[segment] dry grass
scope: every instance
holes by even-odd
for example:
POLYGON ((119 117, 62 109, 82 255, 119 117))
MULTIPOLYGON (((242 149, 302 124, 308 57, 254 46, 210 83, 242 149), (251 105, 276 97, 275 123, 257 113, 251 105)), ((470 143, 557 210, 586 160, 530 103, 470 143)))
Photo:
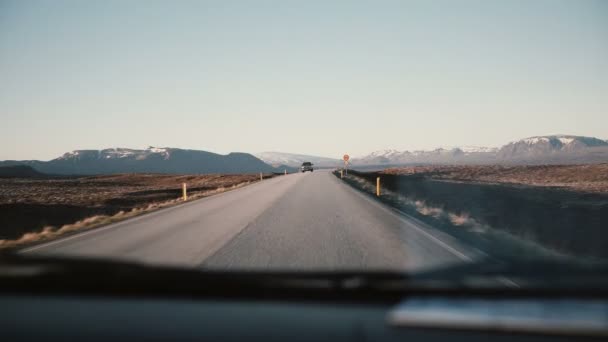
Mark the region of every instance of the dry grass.
MULTIPOLYGON (((495 234, 509 236, 515 240, 542 247, 541 249, 565 255, 597 259, 608 259, 608 234, 605 228, 608 221, 608 164, 592 165, 544 166, 434 166, 394 168, 379 172, 353 172, 349 175, 364 183, 368 192, 375 193, 376 177, 382 177, 382 200, 388 202, 413 215, 418 215, 434 225, 463 229, 451 230, 458 232, 478 232, 485 237, 495 234)), ((511 256, 512 250, 499 243, 494 247, 511 256)))
POLYGON ((259 180, 259 175, 169 175, 147 174, 118 174, 120 175, 97 176, 77 178, 53 179, 0 179, 0 204, 15 203, 35 203, 47 205, 62 204, 85 206, 98 206, 114 201, 128 201, 141 202, 163 200, 172 197, 179 197, 182 183, 187 183, 189 192, 195 193, 223 187, 229 187, 235 184, 259 180))
MULTIPOLYGON (((474 219, 468 212, 452 212, 430 204, 423 200, 418 200, 387 188, 383 189, 382 199, 399 208, 411 208, 421 215, 440 220, 448 220, 455 226, 461 227, 474 232, 483 232, 487 231, 487 226, 474 219)), ((355 174, 350 173, 346 178, 354 186, 366 192, 373 194, 375 193, 375 184, 355 174)))
POLYGON ((505 166, 495 165, 473 166, 422 166, 393 168, 383 171, 384 174, 401 175, 420 175, 435 179, 472 182, 517 184, 535 186, 564 187, 571 190, 598 193, 608 193, 608 164, 594 164, 592 165, 550 165, 528 166, 505 166))
POLYGON ((138 174, 123 174, 119 175, 58 179, 0 179, 0 248, 15 248, 42 241, 53 239, 63 235, 108 224, 183 202, 181 198, 181 183, 187 183, 189 200, 205 197, 247 185, 259 180, 259 175, 178 175, 138 174))

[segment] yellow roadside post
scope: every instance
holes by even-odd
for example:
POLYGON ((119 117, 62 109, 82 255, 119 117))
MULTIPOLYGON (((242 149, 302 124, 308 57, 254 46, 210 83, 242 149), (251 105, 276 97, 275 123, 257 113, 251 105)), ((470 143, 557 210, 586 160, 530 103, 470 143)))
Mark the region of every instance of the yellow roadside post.
POLYGON ((182 184, 183 200, 186 201, 187 201, 188 197, 187 196, 187 187, 186 183, 184 183, 182 184))
POLYGON ((377 177, 377 184, 376 195, 379 197, 381 193, 380 186, 380 177, 377 177))

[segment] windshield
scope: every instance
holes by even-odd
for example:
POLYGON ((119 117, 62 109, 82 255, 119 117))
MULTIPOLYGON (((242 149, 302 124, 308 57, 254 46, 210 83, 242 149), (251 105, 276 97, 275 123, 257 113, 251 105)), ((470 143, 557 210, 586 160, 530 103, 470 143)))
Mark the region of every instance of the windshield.
MULTIPOLYGON (((602 265, 608 258, 608 2, 588 1, 398 1, 324 2, 257 1, 143 2, 3 1, 0 5, 0 238, 0 249, 18 256, 87 258, 178 267, 201 271, 392 272, 410 274, 486 263, 521 265, 528 261, 602 265)), ((538 266, 537 277, 550 270, 538 266)))

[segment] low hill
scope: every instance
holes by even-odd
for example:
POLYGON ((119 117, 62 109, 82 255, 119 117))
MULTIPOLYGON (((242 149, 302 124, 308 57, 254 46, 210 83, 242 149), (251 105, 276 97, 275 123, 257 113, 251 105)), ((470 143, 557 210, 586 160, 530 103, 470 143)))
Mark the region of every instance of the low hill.
POLYGON ((37 171, 30 166, 24 165, 15 165, 11 166, 4 166, 0 167, 0 178, 44 178, 48 176, 37 171))
POLYGON ((231 174, 284 172, 284 168, 278 169, 269 165, 249 153, 231 153, 223 155, 205 151, 173 148, 160 148, 150 147, 143 150, 120 148, 97 150, 78 150, 67 153, 60 157, 49 161, 10 161, 0 162, 0 166, 6 166, 23 164, 31 167, 42 173, 62 175, 84 175, 130 173, 200 174, 210 174, 214 173, 231 174))

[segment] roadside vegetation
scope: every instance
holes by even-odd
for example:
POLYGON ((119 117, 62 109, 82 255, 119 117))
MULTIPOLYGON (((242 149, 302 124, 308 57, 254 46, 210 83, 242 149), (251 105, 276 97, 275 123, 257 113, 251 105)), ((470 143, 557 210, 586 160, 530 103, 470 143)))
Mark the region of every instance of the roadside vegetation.
MULTIPOLYGON (((260 180, 260 174, 232 175, 174 175, 152 174, 119 174, 113 175, 78 177, 0 178, 0 248, 13 248, 44 240, 48 240, 69 233, 100 226, 183 202, 182 195, 182 183, 186 183, 188 188, 188 199, 191 200, 219 193, 256 182, 260 180)), ((264 178, 275 177, 271 174, 265 174, 264 178)))
MULTIPOLYGON (((608 164, 593 165, 551 166, 431 166, 390 169, 379 172, 362 172, 350 171, 346 182, 368 193, 375 193, 376 178, 381 177, 382 193, 381 200, 433 225, 442 227, 457 235, 464 235, 468 238, 478 239, 477 243, 494 249, 491 240, 502 234, 562 255, 602 259, 608 258, 608 232, 605 225, 608 220, 608 192, 605 185, 608 180, 608 164)), ((506 254, 514 251, 505 250, 506 254)))
POLYGON ((388 175, 421 175, 428 179, 433 179, 472 182, 490 184, 505 184, 550 187, 589 193, 601 193, 608 194, 608 163, 602 164, 568 165, 531 165, 509 166, 505 165, 445 166, 418 166, 394 168, 389 168, 380 173, 388 175))

